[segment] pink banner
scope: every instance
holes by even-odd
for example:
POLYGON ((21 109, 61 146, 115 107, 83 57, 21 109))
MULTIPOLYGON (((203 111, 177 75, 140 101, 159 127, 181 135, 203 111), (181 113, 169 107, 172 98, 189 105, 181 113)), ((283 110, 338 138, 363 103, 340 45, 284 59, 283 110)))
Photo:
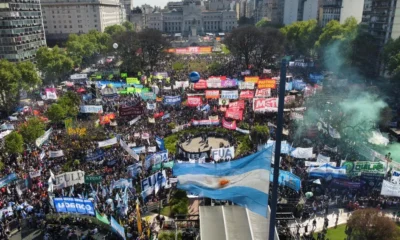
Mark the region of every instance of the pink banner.
POLYGON ((198 90, 207 89, 207 81, 202 79, 200 79, 199 82, 195 83, 194 84, 194 89, 198 90))
POLYGON ((223 118, 222 123, 223 127, 231 130, 236 130, 236 121, 232 121, 232 122, 227 121, 224 119, 223 118))
POLYGON ((237 86, 237 82, 234 80, 226 79, 228 80, 222 81, 221 82, 221 87, 224 88, 230 88, 235 87, 237 86))
POLYGON ((271 89, 257 89, 255 95, 256 98, 266 98, 271 96, 271 89))
POLYGON ((202 99, 201 97, 193 96, 189 96, 187 99, 187 106, 191 107, 195 107, 203 105, 202 104, 202 99))
POLYGON ((253 99, 253 110, 256 112, 277 112, 278 104, 278 99, 276 98, 257 98, 253 99))
POLYGON ((240 93, 240 94, 239 98, 244 99, 250 99, 254 97, 254 91, 250 90, 242 90, 240 93))
POLYGON ((244 109, 245 107, 244 100, 240 100, 235 102, 229 103, 229 108, 233 108, 244 109))
POLYGON ((228 109, 225 113, 225 117, 228 118, 234 119, 237 120, 242 120, 243 118, 243 110, 235 109, 228 109))

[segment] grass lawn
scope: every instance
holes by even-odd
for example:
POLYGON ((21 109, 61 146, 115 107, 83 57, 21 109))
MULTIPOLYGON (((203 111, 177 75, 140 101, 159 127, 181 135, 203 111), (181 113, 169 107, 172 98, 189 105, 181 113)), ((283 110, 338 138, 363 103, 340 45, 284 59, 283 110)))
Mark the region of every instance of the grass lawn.
MULTIPOLYGON (((343 225, 338 225, 337 228, 329 228, 325 237, 325 239, 334 240, 342 240, 346 239, 347 235, 345 233, 346 224, 341 224, 343 225)), ((319 233, 314 233, 314 238, 317 238, 318 234, 319 233)))

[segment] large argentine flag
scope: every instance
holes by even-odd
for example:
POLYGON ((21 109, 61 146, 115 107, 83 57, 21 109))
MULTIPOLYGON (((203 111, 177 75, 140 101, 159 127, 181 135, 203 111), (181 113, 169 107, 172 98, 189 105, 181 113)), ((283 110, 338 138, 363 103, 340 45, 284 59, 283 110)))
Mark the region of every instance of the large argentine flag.
POLYGON ((249 156, 234 161, 216 164, 204 164, 182 163, 174 164, 173 173, 178 179, 178 188, 199 196, 204 197, 221 200, 228 200, 247 208, 252 211, 267 218, 267 213, 269 186, 271 153, 271 148, 269 148, 249 156))

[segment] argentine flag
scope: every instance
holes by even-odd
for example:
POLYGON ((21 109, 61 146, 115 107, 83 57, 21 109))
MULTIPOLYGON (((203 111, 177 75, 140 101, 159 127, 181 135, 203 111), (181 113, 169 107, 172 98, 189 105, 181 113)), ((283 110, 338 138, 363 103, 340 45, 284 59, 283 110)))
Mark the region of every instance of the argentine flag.
POLYGON ((207 164, 179 163, 174 164, 173 171, 178 180, 178 188, 199 196, 220 200, 229 200, 254 212, 267 218, 269 184, 272 149, 269 148, 238 160, 216 164, 208 163, 207 164))

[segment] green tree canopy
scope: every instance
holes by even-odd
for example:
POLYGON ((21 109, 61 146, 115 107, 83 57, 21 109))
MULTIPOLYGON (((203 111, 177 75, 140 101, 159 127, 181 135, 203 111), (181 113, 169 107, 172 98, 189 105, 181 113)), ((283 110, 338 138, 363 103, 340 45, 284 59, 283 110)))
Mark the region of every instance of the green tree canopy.
POLYGON ((66 117, 66 109, 65 109, 59 104, 55 103, 51 105, 46 112, 46 116, 54 123, 59 123, 63 121, 66 117))
POLYGON ((24 123, 20 125, 19 129, 18 129, 20 134, 22 135, 23 139, 26 143, 33 143, 36 139, 44 134, 45 124, 39 119, 35 117, 30 119, 24 123))
POLYGON ((390 74, 394 77, 399 77, 400 75, 400 36, 399 38, 390 40, 385 46, 384 49, 383 59, 386 65, 386 68, 390 74))
POLYGON ((125 27, 126 31, 134 31, 134 27, 133 23, 129 22, 130 21, 126 21, 121 25, 125 27))
MULTIPOLYGON (((79 112, 80 99, 77 93, 69 91, 66 93, 65 93, 62 97, 58 99, 57 103, 63 110, 65 114, 63 119, 67 117, 76 117, 79 112)), ((56 106, 54 110, 57 110, 58 106, 57 108, 56 106)))
POLYGON ((169 43, 159 30, 153 29, 145 29, 138 33, 139 47, 140 45, 141 50, 139 54, 141 58, 142 64, 142 70, 145 66, 149 66, 151 71, 155 67, 158 62, 165 56, 165 51, 170 45, 169 43))
POLYGON ((42 47, 38 49, 36 56, 37 66, 40 71, 44 74, 46 82, 50 82, 58 80, 63 76, 70 72, 73 68, 74 64, 73 60, 69 57, 65 51, 57 46, 53 47, 55 48, 42 47))
POLYGON ((115 34, 121 33, 127 30, 126 29, 124 26, 116 24, 116 25, 107 26, 104 30, 104 32, 110 35, 111 36, 115 34))
POLYGON ((327 46, 332 44, 337 41, 346 41, 348 42, 352 40, 356 37, 357 33, 357 20, 353 17, 348 17, 350 18, 346 19, 344 23, 342 24, 335 20, 330 21, 322 30, 322 33, 320 34, 318 39, 316 43, 316 46, 320 48, 323 47, 327 47, 327 46))
POLYGON ((320 28, 318 26, 318 22, 314 19, 312 20, 295 22, 282 28, 281 31, 286 38, 286 49, 288 54, 292 54, 298 56, 302 55, 308 57, 312 55, 311 53, 319 36, 320 32, 320 28))
POLYGON ((283 25, 282 24, 274 23, 269 20, 265 18, 262 19, 255 24, 256 27, 260 28, 267 27, 272 28, 276 28, 278 29, 283 27, 283 25))
POLYGON ((260 125, 256 124, 258 125, 253 126, 250 131, 250 135, 253 142, 258 143, 265 143, 268 141, 269 137, 269 130, 268 126, 260 125))
POLYGON ((23 144, 24 144, 22 135, 15 131, 14 131, 5 137, 5 148, 8 153, 13 154, 22 153, 24 148, 23 149, 23 144))
POLYGON ((139 41, 137 35, 137 33, 132 31, 127 31, 120 34, 119 34, 113 36, 113 41, 118 44, 117 53, 123 62, 121 66, 120 65, 121 70, 128 72, 132 72, 139 71, 141 70, 140 65, 140 59, 138 55, 139 45, 139 41))
POLYGON ((34 65, 30 62, 22 62, 15 64, 10 62, 6 60, 0 60, 0 109, 9 113, 14 109, 18 103, 19 99, 19 92, 21 89, 28 90, 33 87, 41 83, 40 77, 38 75, 34 65))

